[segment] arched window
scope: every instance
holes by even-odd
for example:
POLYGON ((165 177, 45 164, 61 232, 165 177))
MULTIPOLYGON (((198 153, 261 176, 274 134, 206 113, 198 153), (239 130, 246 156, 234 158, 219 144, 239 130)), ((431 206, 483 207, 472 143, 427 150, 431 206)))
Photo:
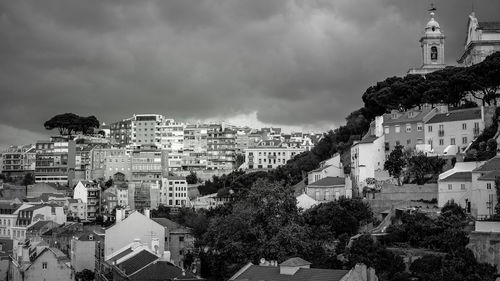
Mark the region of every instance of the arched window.
POLYGON ((432 46, 431 49, 431 59, 432 61, 436 61, 438 58, 438 51, 436 46, 432 46))

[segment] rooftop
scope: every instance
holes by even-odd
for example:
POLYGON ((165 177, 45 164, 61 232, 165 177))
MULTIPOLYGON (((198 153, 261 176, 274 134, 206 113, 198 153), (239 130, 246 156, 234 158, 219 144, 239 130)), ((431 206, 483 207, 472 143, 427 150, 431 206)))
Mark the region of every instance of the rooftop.
POLYGON ((500 156, 495 156, 489 160, 481 166, 472 171, 476 172, 487 172, 491 171, 500 170, 500 156))
POLYGON ((474 120, 481 119, 481 108, 471 108, 467 109, 463 109, 450 111, 447 113, 441 113, 437 114, 427 121, 427 124, 440 123, 457 121, 470 120, 474 120))
POLYGON ((364 139, 360 139, 362 140, 356 143, 357 144, 373 143, 376 139, 377 139, 379 138, 373 135, 368 135, 364 137, 362 138, 364 139))
POLYGON ((483 30, 493 31, 500 32, 500 22, 479 22, 477 28, 483 30))
POLYGON ((310 187, 326 187, 342 185, 342 186, 345 185, 345 178, 339 177, 326 177, 324 178, 319 180, 308 185, 310 187))
POLYGON ((429 110, 420 111, 416 110, 412 110, 414 111, 402 112, 398 112, 397 114, 397 118, 393 118, 393 117, 392 113, 388 113, 383 115, 383 123, 384 125, 389 124, 401 123, 422 122, 425 115, 426 116, 429 112, 429 110), (413 114, 412 117, 409 117, 409 113, 413 114))
POLYGON ((182 269, 167 261, 162 261, 158 260, 158 261, 151 263, 144 268, 135 273, 132 280, 160 281, 167 280, 201 280, 188 272, 183 273, 182 269))
POLYGON ((497 171, 493 171, 489 172, 482 176, 478 178, 478 180, 491 181, 493 181, 500 177, 500 170, 495 170, 497 171))
POLYGON ((142 250, 142 251, 127 259, 119 264, 119 268, 127 275, 131 275, 133 274, 150 263, 158 259, 158 257, 152 253, 146 250, 142 250))
POLYGON ((291 258, 281 263, 280 266, 288 266, 293 267, 302 266, 311 265, 311 263, 299 257, 293 257, 295 258, 291 258))
POLYGON ((280 268, 272 266, 260 266, 251 264, 247 269, 234 279, 230 280, 235 280, 258 281, 262 280, 285 281, 339 281, 350 271, 346 270, 319 269, 315 268, 300 268, 295 274, 291 275, 280 274, 280 268))
POLYGON ((460 171, 462 172, 456 172, 440 180, 442 182, 458 182, 456 181, 463 182, 472 182, 472 172, 464 171, 460 171))

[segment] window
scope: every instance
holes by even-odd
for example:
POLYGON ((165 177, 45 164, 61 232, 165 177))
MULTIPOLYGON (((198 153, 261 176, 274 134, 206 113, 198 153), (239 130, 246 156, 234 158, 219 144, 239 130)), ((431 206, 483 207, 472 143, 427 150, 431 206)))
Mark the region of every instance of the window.
POLYGON ((491 183, 487 183, 486 187, 488 188, 486 189, 491 189, 491 183))
POLYGON ((398 125, 395 126, 395 131, 396 133, 400 133, 400 126, 398 125))
POLYGON ((411 133, 411 124, 406 124, 406 131, 407 133, 411 133))
POLYGON ((431 49, 431 59, 432 61, 436 61, 438 58, 438 50, 436 46, 432 46, 431 49))
POLYGON ((467 144, 467 137, 462 137, 462 142, 463 144, 467 144))
POLYGON ((428 132, 432 132, 432 126, 428 126, 428 132))
POLYGON ((439 145, 444 145, 444 140, 443 139, 439 139, 439 145))
POLYGON ((184 240, 184 236, 180 236, 179 238, 179 242, 183 242, 184 240))
POLYGON ((423 131, 423 124, 421 123, 417 123, 417 131, 423 131))
POLYGON ((467 129, 467 124, 465 123, 462 124, 462 129, 465 130, 467 129))
POLYGON ((410 145, 411 143, 411 139, 408 139, 407 141, 407 145, 410 145))
POLYGON ((448 190, 452 190, 452 184, 448 184, 448 190))
POLYGON ((47 269, 47 262, 43 262, 42 265, 42 269, 47 269))
POLYGON ((390 130, 388 126, 385 126, 384 128, 384 132, 385 134, 389 134, 390 130))
POLYGON ((461 190, 465 190, 465 184, 461 184, 461 190))
POLYGON ((455 138, 451 138, 450 140, 450 144, 453 145, 455 145, 455 138))

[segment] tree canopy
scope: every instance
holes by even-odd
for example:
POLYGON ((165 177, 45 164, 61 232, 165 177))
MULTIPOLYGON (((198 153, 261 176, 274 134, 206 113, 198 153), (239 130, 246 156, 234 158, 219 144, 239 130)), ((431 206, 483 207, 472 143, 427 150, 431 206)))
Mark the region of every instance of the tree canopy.
POLYGON ((82 117, 77 115, 73 113, 63 113, 65 114, 60 114, 53 117, 44 123, 44 127, 48 130, 58 129, 60 135, 65 135, 70 136, 74 133, 79 132, 83 134, 91 134, 95 128, 99 128, 100 124, 98 120, 95 116, 82 117))

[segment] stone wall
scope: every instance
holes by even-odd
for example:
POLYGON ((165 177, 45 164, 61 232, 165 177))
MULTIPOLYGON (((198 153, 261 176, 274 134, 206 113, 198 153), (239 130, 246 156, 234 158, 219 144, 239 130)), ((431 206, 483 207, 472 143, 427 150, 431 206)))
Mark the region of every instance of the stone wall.
POLYGON ((469 243, 467 247, 473 252, 478 262, 485 262, 497 266, 497 273, 500 273, 500 232, 485 232, 473 231, 469 237, 469 243))

